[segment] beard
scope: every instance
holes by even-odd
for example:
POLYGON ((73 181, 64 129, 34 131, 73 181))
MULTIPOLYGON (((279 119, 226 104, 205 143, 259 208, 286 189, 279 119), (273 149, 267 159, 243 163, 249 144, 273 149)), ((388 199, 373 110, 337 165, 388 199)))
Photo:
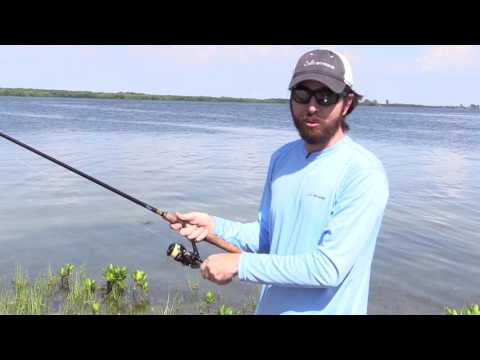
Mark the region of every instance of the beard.
POLYGON ((310 116, 306 115, 299 117, 295 117, 292 111, 292 115, 294 122, 294 124, 298 131, 300 136, 307 144, 312 145, 326 145, 330 140, 337 132, 341 126, 342 118, 340 117, 332 121, 332 120, 327 121, 323 119, 320 119, 316 116, 310 116), (306 123, 308 121, 314 122, 319 125, 313 128, 308 127, 306 123))

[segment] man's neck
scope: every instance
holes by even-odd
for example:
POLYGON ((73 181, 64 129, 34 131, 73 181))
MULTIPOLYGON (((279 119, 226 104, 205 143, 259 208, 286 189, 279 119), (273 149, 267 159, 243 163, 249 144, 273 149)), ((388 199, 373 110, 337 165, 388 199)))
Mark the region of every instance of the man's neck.
POLYGON ((328 148, 333 146, 342 140, 345 136, 345 134, 342 129, 339 129, 335 135, 325 144, 317 144, 313 145, 313 144, 304 143, 306 151, 310 154, 316 152, 322 151, 328 149, 328 148))

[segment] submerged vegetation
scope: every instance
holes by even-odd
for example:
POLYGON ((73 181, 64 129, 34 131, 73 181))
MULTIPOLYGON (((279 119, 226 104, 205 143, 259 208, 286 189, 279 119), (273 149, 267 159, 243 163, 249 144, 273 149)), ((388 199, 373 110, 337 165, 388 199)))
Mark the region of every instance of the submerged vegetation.
POLYGON ((188 282, 189 292, 186 296, 180 293, 168 294, 165 302, 152 301, 146 273, 142 270, 138 270, 131 272, 129 280, 127 267, 110 264, 103 271, 103 279, 99 283, 95 280, 86 276, 85 269, 76 270, 73 264, 67 264, 54 273, 50 268, 46 275, 40 274, 35 281, 31 281, 21 267, 17 267, 13 280, 7 284, 2 283, 0 289, 0 315, 45 315, 49 314, 72 315, 165 315, 188 314, 215 315, 244 315, 253 314, 255 307, 255 302, 253 298, 249 297, 246 304, 238 309, 228 305, 221 301, 221 296, 210 290, 202 293, 198 283, 188 282))

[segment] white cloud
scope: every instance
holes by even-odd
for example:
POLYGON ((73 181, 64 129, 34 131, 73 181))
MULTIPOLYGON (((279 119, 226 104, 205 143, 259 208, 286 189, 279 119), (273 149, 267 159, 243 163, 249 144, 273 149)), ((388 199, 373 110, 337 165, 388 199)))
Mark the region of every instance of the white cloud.
POLYGON ((464 45, 448 45, 446 46, 435 46, 417 60, 417 64, 420 65, 420 69, 426 71, 430 71, 452 69, 463 69, 477 66, 479 58, 478 50, 478 46, 464 45))

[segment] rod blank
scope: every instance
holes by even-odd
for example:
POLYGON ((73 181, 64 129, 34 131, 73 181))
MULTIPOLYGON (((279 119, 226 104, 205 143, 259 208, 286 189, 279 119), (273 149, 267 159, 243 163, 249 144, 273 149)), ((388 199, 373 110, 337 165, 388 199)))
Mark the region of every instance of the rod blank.
MULTIPOLYGON (((115 188, 99 180, 48 155, 1 132, 0 131, 0 136, 44 158, 66 169, 115 193, 133 202, 138 205, 143 207, 150 211, 159 215, 165 220, 171 223, 181 222, 174 213, 161 210, 115 188)), ((235 253, 240 253, 242 250, 212 234, 211 234, 204 240, 228 252, 235 253)))

